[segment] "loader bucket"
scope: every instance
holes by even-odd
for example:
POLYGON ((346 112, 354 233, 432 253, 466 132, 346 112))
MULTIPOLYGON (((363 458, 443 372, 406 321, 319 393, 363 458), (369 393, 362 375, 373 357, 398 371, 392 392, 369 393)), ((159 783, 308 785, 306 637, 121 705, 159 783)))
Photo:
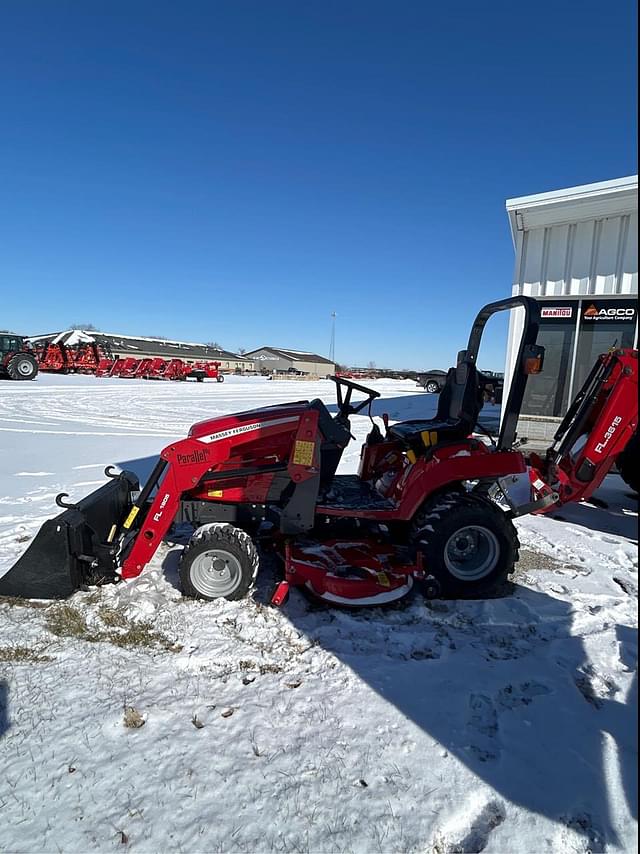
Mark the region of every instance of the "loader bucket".
POLYGON ((112 526, 121 522, 132 505, 131 492, 139 489, 137 476, 129 471, 116 476, 109 474, 109 481, 74 505, 65 505, 60 495, 56 500, 59 506, 69 507, 58 516, 45 522, 26 551, 6 574, 0 578, 0 596, 46 599, 59 599, 66 598, 85 585, 114 580, 116 569, 116 547, 107 542, 112 526))

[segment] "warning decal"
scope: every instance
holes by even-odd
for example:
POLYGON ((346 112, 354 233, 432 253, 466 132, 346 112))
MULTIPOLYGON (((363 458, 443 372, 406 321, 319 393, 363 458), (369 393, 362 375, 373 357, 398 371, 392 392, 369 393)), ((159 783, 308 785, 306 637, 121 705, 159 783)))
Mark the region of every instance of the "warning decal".
POLYGON ((309 441, 297 440, 294 447, 293 464, 309 467, 313 466, 313 459, 315 443, 309 441))

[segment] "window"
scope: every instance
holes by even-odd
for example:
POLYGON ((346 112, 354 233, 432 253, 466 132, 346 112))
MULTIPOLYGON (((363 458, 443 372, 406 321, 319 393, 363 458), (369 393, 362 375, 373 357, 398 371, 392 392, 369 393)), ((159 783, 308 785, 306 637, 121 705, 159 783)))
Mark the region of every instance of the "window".
POLYGON ((541 303, 541 320, 537 343, 545 347, 544 365, 542 373, 529 376, 522 407, 522 413, 527 415, 559 417, 563 415, 567 408, 569 392, 569 384, 576 323, 577 301, 555 301, 541 303))
POLYGON ((582 386, 597 357, 614 346, 621 347, 632 347, 634 343, 637 309, 637 303, 632 300, 597 300, 591 301, 585 298, 582 302, 580 313, 580 323, 575 374, 573 389, 575 395, 582 386))

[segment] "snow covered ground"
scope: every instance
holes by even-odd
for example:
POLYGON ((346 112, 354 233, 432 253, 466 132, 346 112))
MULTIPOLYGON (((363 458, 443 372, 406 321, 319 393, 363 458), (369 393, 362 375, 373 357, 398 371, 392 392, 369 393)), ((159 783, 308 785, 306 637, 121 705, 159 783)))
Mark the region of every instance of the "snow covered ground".
MULTIPOLYGON (((178 545, 164 544, 150 567, 136 581, 76 595, 66 604, 0 602, 0 850, 4 852, 112 851, 257 852, 545 852, 630 851, 636 849, 637 569, 637 502, 616 475, 609 475, 599 495, 609 507, 566 507, 553 518, 527 518, 518 522, 523 557, 510 595, 486 601, 425 601, 418 595, 392 609, 352 613, 314 609, 295 592, 281 612, 265 605, 274 575, 267 564, 253 597, 241 602, 199 603, 182 599, 177 586, 178 545)), ((230 377, 225 384, 180 384, 41 375, 34 383, 0 383, 0 575, 14 562, 44 519, 57 513, 53 498, 60 490, 78 498, 103 482, 102 468, 109 462, 147 472, 158 450, 201 418, 306 396, 333 402, 334 385, 230 377)), ((373 382, 386 399, 376 407, 397 419, 432 415, 437 401, 408 382, 373 382)), ((354 418, 356 441, 344 456, 341 471, 354 471, 368 419, 354 418)))

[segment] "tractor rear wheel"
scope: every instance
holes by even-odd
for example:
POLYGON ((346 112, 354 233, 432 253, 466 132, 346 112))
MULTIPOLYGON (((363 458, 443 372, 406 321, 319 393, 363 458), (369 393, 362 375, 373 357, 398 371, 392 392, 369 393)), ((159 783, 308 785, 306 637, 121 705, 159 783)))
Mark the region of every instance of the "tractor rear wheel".
POLYGON ((35 358, 30 353, 16 353, 9 361, 6 368, 8 376, 13 380, 31 380, 38 374, 38 364, 35 358))
POLYGON ((226 523, 211 523, 197 529, 183 552, 180 565, 180 578, 184 595, 193 598, 212 600, 219 598, 237 600, 245 597, 257 574, 259 563, 258 553, 249 535, 241 529, 226 523))
POLYGON ((415 517, 411 529, 411 540, 423 553, 425 573, 436 577, 442 596, 459 597, 482 595, 496 590, 505 584, 517 561, 519 544, 516 531, 512 521, 499 507, 484 497, 456 491, 442 494, 428 500, 415 517))
POLYGON ((638 470, 638 459, 640 447, 638 432, 636 431, 627 444, 624 449, 617 457, 616 462, 616 466, 622 478, 629 487, 636 492, 640 492, 640 478, 638 470))

